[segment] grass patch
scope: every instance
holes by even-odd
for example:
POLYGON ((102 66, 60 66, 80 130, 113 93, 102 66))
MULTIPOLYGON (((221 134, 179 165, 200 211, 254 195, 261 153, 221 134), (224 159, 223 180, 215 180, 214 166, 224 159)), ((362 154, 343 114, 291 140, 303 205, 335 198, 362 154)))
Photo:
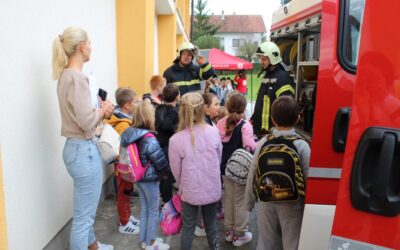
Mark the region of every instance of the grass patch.
MULTIPOLYGON (((249 101, 254 101, 256 100, 258 91, 260 86, 261 80, 263 78, 257 78, 257 75, 258 73, 253 72, 253 74, 246 74, 247 84, 247 94, 246 96, 249 101)), ((230 77, 233 81, 234 77, 234 74, 219 74, 218 76, 219 78, 226 77, 224 78, 230 77)))

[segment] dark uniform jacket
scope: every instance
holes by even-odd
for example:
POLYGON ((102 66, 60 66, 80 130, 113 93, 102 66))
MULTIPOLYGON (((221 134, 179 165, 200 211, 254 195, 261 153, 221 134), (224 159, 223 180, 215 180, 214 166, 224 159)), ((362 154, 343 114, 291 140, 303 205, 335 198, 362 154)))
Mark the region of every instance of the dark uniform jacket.
POLYGON ((121 139, 121 143, 123 147, 127 147, 130 143, 136 142, 138 149, 139 154, 143 167, 150 161, 150 163, 142 180, 138 182, 148 182, 159 181, 159 176, 166 176, 168 168, 168 163, 166 159, 158 141, 155 137, 142 137, 151 131, 143 129, 138 128, 130 127, 122 134, 121 139))
POLYGON ((179 59, 175 59, 174 64, 171 66, 164 72, 163 77, 166 78, 167 83, 175 83, 179 87, 180 95, 182 96, 188 92, 199 91, 201 90, 200 84, 200 80, 206 80, 216 75, 209 62, 207 62, 200 66, 196 65, 191 62, 190 64, 183 67, 179 65, 179 59))
POLYGON ((271 117, 271 106, 275 99, 283 95, 289 95, 294 97, 295 93, 295 86, 294 82, 292 78, 286 70, 279 64, 274 68, 268 68, 262 80, 257 97, 255 106, 253 114, 251 118, 253 122, 253 129, 255 134, 258 135, 262 134, 262 130, 268 131, 273 125, 271 117))

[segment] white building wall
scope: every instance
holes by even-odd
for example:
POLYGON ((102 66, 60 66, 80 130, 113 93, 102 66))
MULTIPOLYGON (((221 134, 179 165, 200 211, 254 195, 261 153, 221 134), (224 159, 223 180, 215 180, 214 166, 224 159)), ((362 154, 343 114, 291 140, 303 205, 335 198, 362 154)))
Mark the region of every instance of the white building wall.
MULTIPOLYGON (((112 100, 117 86, 116 33, 116 15, 115 0, 71 0, 67 1, 53 0, 22 0, 18 1, 2 0, 0 4, 0 49, 0 138, 3 154, 3 169, 8 241, 10 250, 35 249, 42 249, 72 217, 72 180, 65 169, 62 159, 62 150, 65 139, 60 136, 60 116, 56 92, 56 82, 51 79, 52 40, 68 26, 79 26, 87 30, 91 39, 93 49, 91 61, 84 68, 84 72, 94 72, 98 86, 107 90, 112 100)), ((108 168, 105 178, 111 174, 108 168)))
POLYGON ((232 44, 233 44, 232 40, 235 39, 241 39, 248 40, 254 42, 260 43, 261 41, 261 37, 262 37, 261 33, 216 33, 215 37, 219 37, 224 39, 224 51, 229 54, 234 55, 238 54, 237 53, 237 48, 233 47, 232 44))
POLYGON ((158 55, 159 55, 158 50, 158 18, 157 13, 154 18, 155 19, 154 22, 155 23, 154 28, 154 62, 153 73, 154 75, 159 74, 158 70, 159 66, 158 55))

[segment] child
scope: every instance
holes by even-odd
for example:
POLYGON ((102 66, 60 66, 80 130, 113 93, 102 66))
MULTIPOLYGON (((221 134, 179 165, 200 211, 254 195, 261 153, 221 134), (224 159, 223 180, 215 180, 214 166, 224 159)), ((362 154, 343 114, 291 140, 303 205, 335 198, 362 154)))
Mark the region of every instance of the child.
MULTIPOLYGON (((161 147, 168 161, 168 148, 169 140, 178 128, 179 118, 178 109, 177 111, 176 105, 180 98, 178 85, 171 83, 164 87, 163 92, 163 98, 164 104, 159 105, 156 110, 155 119, 155 126, 157 133, 158 131, 157 137, 159 141, 161 147)), ((168 176, 167 180, 161 179, 160 184, 160 190, 162 199, 164 203, 168 202, 172 197, 173 179, 172 174, 170 170, 168 170, 168 176)))
MULTIPOLYGON (((139 221, 131 214, 130 201, 131 194, 133 190, 133 183, 125 181, 117 175, 116 177, 117 181, 117 209, 120 222, 119 225, 119 232, 125 234, 135 235, 139 233, 139 221)), ((107 122, 121 135, 126 129, 132 125, 132 114, 134 107, 134 103, 138 100, 135 92, 129 88, 118 88, 115 94, 116 101, 118 106, 111 117, 107 122)))
POLYGON ((121 138, 121 145, 125 147, 134 142, 136 142, 142 165, 145 166, 149 163, 148 167, 142 179, 136 183, 140 195, 141 207, 140 239, 142 243, 142 247, 147 250, 158 249, 160 250, 169 249, 169 245, 165 244, 160 240, 156 240, 156 234, 159 221, 159 178, 166 178, 168 163, 156 138, 154 137, 142 137, 154 130, 154 119, 155 113, 154 108, 148 100, 143 100, 134 110, 135 119, 133 123, 133 127, 126 129, 121 138))
POLYGON ((254 155, 252 164, 248 176, 246 188, 246 208, 249 212, 253 208, 255 200, 264 201, 259 203, 257 210, 258 236, 257 250, 274 249, 280 248, 287 249, 298 249, 298 244, 304 207, 305 180, 307 175, 309 165, 310 149, 308 144, 296 134, 294 127, 299 119, 299 112, 298 105, 291 96, 281 96, 273 103, 271 111, 272 119, 275 127, 272 131, 272 136, 264 137, 261 139, 254 155), (268 178, 262 178, 258 172, 264 169, 258 162, 264 159, 266 163, 262 165, 269 167, 271 172, 284 171, 288 168, 287 164, 292 161, 285 161, 283 165, 275 164, 271 162, 281 162, 278 156, 282 155, 275 152, 274 161, 267 162, 269 159, 263 157, 263 155, 267 156, 268 148, 272 149, 278 139, 280 148, 285 143, 292 147, 298 157, 295 161, 301 164, 292 164, 295 168, 295 175, 303 178, 292 178, 291 182, 296 184, 289 190, 295 190, 295 194, 288 194, 286 198, 282 197, 278 198, 273 196, 272 190, 276 190, 276 186, 280 184, 280 188, 286 188, 284 183, 280 183, 271 173, 268 178), (259 190, 260 184, 265 191, 259 190), (257 192, 257 196, 253 191, 253 187, 257 192))
POLYGON ((247 101, 244 95, 238 93, 231 95, 226 104, 229 115, 218 122, 217 127, 219 129, 223 146, 223 151, 221 163, 221 170, 224 186, 224 195, 223 199, 224 215, 224 222, 226 231, 225 238, 226 242, 231 242, 235 246, 240 246, 249 242, 252 240, 252 233, 248 231, 248 225, 249 213, 244 208, 245 186, 238 183, 230 179, 225 176, 225 167, 228 160, 236 149, 243 148, 253 151, 256 146, 253 135, 253 130, 251 124, 243 119, 243 115, 247 105, 247 101))
POLYGON ((166 85, 166 80, 164 77, 157 75, 155 75, 151 78, 150 83, 151 92, 143 95, 143 100, 145 99, 149 99, 155 108, 159 105, 161 104, 161 97, 163 90, 163 89, 166 85))
POLYGON ((218 97, 215 95, 211 93, 205 93, 204 95, 203 93, 204 107, 205 119, 206 123, 212 126, 216 126, 215 125, 214 119, 218 116, 219 112, 220 103, 218 97))
POLYGON ((219 109, 218 115, 215 119, 218 124, 218 121, 227 116, 228 114, 227 108, 224 106, 220 106, 219 109))
POLYGON ((178 132, 170 138, 169 155, 171 170, 179 187, 179 191, 182 201, 182 217, 181 250, 190 250, 192 247, 193 235, 197 221, 199 207, 201 210, 209 246, 211 250, 221 249, 218 232, 216 215, 217 211, 217 204, 221 197, 221 185, 219 165, 222 151, 222 147, 217 129, 206 124, 204 120, 203 98, 200 93, 195 92, 185 94, 181 99, 181 103, 179 113, 179 125, 178 132))

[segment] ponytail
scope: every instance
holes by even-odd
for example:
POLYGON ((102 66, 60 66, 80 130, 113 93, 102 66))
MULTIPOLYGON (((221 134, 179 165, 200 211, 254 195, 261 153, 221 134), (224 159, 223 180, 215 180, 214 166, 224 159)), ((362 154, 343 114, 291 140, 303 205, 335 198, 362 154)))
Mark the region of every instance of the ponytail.
POLYGON ((204 103, 201 94, 195 92, 191 92, 193 93, 188 93, 184 95, 181 99, 181 103, 179 113, 179 126, 178 130, 180 131, 188 128, 191 133, 191 142, 194 148, 195 145, 194 134, 193 126, 199 124, 204 123, 204 110, 203 112, 204 103))
POLYGON ((63 70, 67 64, 68 62, 68 57, 65 51, 64 50, 62 43, 62 36, 60 35, 54 39, 53 44, 53 56, 52 60, 53 72, 53 78, 54 80, 58 80, 63 70))
POLYGON ((226 104, 227 109, 229 114, 226 122, 225 131, 227 136, 230 136, 233 132, 234 128, 235 128, 237 123, 242 119, 242 116, 245 110, 247 105, 247 101, 245 97, 245 96, 240 93, 235 93, 230 96, 226 104))
POLYGON ((52 60, 53 74, 53 79, 58 80, 62 72, 68 63, 68 58, 76 53, 79 44, 89 41, 88 36, 86 31, 80 28, 76 27, 69 27, 61 34, 56 37, 53 42, 53 56, 52 60))
POLYGON ((228 136, 232 135, 234 128, 235 130, 236 125, 242 118, 242 114, 239 114, 235 112, 236 113, 231 113, 229 114, 227 119, 226 122, 225 130, 226 136, 228 136))

